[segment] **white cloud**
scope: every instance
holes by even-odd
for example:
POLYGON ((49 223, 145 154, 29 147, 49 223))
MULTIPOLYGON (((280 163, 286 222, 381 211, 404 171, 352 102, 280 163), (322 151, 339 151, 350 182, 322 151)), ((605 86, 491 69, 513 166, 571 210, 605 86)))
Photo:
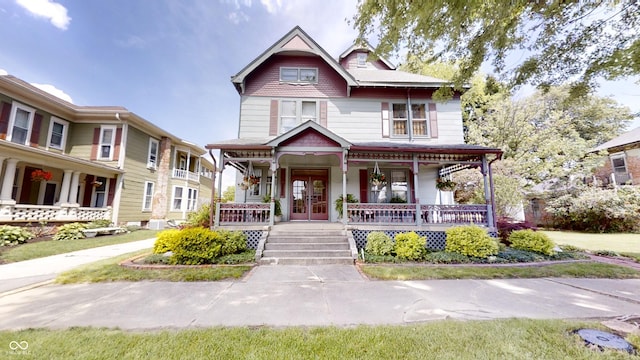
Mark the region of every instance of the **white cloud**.
POLYGON ((74 103, 71 97, 63 91, 50 84, 42 84, 32 83, 30 84, 48 93, 57 97, 70 103, 74 103))
POLYGON ((51 0, 16 0, 16 3, 24 8, 34 16, 49 19, 52 25, 62 30, 66 30, 71 20, 71 19, 67 14, 67 9, 62 5, 51 0))
POLYGON ((8 72, 5 70, 0 68, 0 76, 7 75, 8 75, 8 72))
POLYGON ((228 15, 228 19, 234 24, 238 24, 242 22, 248 22, 250 17, 243 12, 241 11, 238 12, 232 12, 228 15))
POLYGON ((260 0, 261 3, 266 9, 270 14, 274 14, 278 12, 282 7, 282 0, 260 0))

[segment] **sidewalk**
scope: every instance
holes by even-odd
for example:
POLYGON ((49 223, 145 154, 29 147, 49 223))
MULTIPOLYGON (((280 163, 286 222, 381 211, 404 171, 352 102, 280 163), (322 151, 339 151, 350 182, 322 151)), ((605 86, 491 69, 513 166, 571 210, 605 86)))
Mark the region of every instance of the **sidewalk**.
POLYGON ((123 254, 153 247, 155 238, 150 239, 100 247, 35 259, 0 265, 0 296, 6 292, 38 284, 52 280, 59 274, 66 271, 81 265, 117 256, 123 254))

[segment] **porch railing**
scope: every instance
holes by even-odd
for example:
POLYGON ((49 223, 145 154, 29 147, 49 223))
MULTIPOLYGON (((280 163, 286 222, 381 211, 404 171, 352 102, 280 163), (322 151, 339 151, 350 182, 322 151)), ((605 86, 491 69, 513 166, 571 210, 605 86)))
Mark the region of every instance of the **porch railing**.
POLYGON ((98 208, 71 206, 57 206, 37 205, 15 204, 16 205, 2 206, 0 213, 0 221, 17 222, 62 221, 82 221, 107 220, 111 220, 112 211, 111 207, 103 208, 98 208))
POLYGON ((198 182, 199 180, 199 174, 197 173, 191 172, 187 170, 180 169, 174 168, 173 171, 173 178, 184 179, 191 181, 198 182))
POLYGON ((256 224, 268 224, 270 219, 270 203, 220 203, 220 223, 223 224, 251 223, 256 224))
POLYGON ((348 203, 347 208, 348 222, 353 223, 378 223, 389 224, 404 223, 415 224, 416 220, 415 216, 416 212, 416 204, 383 204, 373 203, 369 204, 365 203, 348 203))
POLYGON ((479 224, 487 224, 487 205, 421 205, 421 211, 423 215, 424 222, 432 224, 466 224, 470 223, 479 224))

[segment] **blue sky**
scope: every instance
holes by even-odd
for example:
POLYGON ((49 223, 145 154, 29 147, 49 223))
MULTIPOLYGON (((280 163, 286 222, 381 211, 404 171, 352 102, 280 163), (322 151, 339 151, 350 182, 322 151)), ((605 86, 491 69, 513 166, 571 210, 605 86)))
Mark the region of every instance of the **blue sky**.
MULTIPOLYGON (((237 136, 239 96, 230 82, 230 78, 292 28, 298 24, 335 58, 351 45, 357 33, 346 22, 356 11, 356 0, 191 0, 187 1, 167 0, 74 0, 0 0, 0 73, 7 73, 70 97, 73 103, 80 105, 113 105, 122 106, 185 140, 201 145, 237 136)), ((600 89, 600 94, 609 95, 640 113, 640 87, 632 81, 607 84, 600 89)))

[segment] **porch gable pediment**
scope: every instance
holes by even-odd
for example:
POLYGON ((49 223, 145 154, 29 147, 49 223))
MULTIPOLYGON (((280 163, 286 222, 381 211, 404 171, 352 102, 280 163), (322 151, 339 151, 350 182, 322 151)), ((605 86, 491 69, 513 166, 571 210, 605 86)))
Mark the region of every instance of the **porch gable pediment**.
POLYGON ((333 147, 331 148, 339 147, 348 149, 351 145, 348 141, 344 139, 327 129, 312 121, 308 121, 286 133, 279 136, 274 139, 267 144, 272 147, 316 147, 333 147))

